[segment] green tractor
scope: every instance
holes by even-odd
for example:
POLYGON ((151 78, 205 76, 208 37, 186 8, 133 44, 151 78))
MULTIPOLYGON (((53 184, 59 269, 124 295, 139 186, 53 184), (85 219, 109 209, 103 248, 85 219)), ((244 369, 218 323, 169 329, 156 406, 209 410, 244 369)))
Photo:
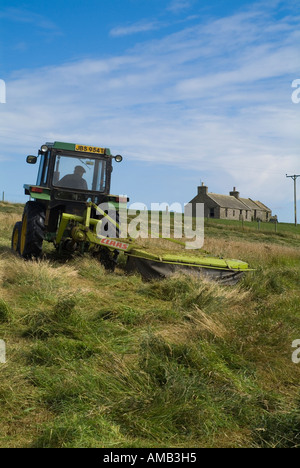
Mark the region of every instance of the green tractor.
MULTIPOLYGON (((138 271, 146 280, 171 276, 180 272, 207 278, 234 285, 246 271, 251 271, 248 264, 242 261, 211 257, 200 250, 192 256, 185 251, 172 254, 155 254, 141 249, 127 236, 127 208, 128 198, 109 194, 113 159, 117 162, 123 161, 121 155, 112 156, 108 148, 103 148, 58 142, 42 144, 37 156, 27 156, 27 163, 35 164, 40 157, 40 164, 36 185, 25 185, 25 194, 32 198, 26 204, 21 222, 16 223, 12 236, 12 250, 25 259, 41 258, 44 242, 51 242, 57 249, 60 256, 65 252, 91 252, 109 270, 114 271, 120 252, 125 254, 127 271, 132 272, 138 271), (125 236, 121 231, 121 224, 124 228, 125 236)), ((169 241, 185 246, 184 242, 169 238, 169 241)))
POLYGON ((52 242, 59 251, 81 252, 92 251, 107 268, 113 270, 116 263, 119 252, 129 250, 129 244, 119 241, 120 232, 119 215, 120 209, 127 209, 128 198, 110 194, 110 188, 113 158, 116 162, 122 162, 122 155, 113 156, 108 148, 97 147, 58 142, 42 144, 37 156, 27 156, 27 163, 36 164, 39 157, 40 162, 36 185, 24 185, 26 195, 31 196, 31 201, 26 203, 21 223, 16 223, 12 236, 12 249, 25 259, 40 258, 42 254, 43 242, 52 242))

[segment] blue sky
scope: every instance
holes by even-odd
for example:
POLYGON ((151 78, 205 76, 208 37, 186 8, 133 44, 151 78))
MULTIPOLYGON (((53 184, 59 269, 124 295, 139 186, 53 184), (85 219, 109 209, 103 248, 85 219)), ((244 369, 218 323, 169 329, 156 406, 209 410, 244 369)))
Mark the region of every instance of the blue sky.
POLYGON ((6 104, 0 104, 0 188, 10 201, 24 201, 23 184, 35 182, 36 168, 25 164, 26 154, 34 154, 45 141, 67 141, 106 147, 124 156, 123 163, 114 167, 112 193, 127 194, 133 202, 138 201, 150 206, 150 202, 186 203, 194 197, 201 180, 208 185, 209 191, 226 194, 236 185, 242 196, 260 200, 269 206, 281 221, 293 221, 293 188, 291 179, 286 179, 285 174, 300 174, 300 105, 292 102, 292 82, 300 77, 300 6, 298 0, 243 1, 173 0, 76 0, 28 1, 0 0, 0 78, 6 82, 6 104))

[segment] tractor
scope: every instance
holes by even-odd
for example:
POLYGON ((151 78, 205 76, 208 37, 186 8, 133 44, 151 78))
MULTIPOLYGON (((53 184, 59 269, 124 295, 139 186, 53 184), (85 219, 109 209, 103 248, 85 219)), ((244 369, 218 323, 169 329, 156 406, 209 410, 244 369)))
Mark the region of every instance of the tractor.
POLYGON ((44 241, 53 243, 60 253, 64 251, 72 252, 79 251, 83 253, 91 250, 99 259, 107 269, 114 270, 119 252, 129 250, 129 243, 119 241, 120 231, 119 217, 120 209, 127 209, 128 198, 110 194, 111 174, 113 169, 112 161, 121 162, 123 158, 119 155, 113 156, 108 148, 89 146, 59 142, 43 144, 38 152, 38 156, 27 156, 27 164, 35 164, 40 161, 36 185, 24 185, 25 193, 30 199, 25 206, 22 221, 16 223, 12 236, 12 250, 25 259, 41 258, 44 241))
MULTIPOLYGON (((12 250, 25 259, 39 259, 42 255, 44 242, 51 242, 56 248, 60 257, 66 252, 71 253, 78 251, 83 254, 87 251, 95 255, 107 270, 114 271, 120 252, 125 253, 127 272, 138 271, 144 279, 164 278, 181 272, 211 279, 230 284, 236 284, 246 271, 251 271, 248 264, 242 261, 211 257, 200 250, 192 256, 182 252, 175 252, 171 254, 154 254, 141 249, 127 236, 127 208, 128 198, 110 194, 110 187, 113 159, 117 162, 122 162, 122 155, 113 156, 108 148, 89 146, 58 142, 42 144, 37 156, 27 156, 27 163, 34 164, 41 158, 36 185, 24 185, 26 195, 30 196, 30 200, 26 203, 21 221, 15 224, 12 236, 12 250), (122 225, 126 227, 124 236, 122 230, 122 225)), ((171 238, 166 239, 185 247, 185 243, 171 238)))

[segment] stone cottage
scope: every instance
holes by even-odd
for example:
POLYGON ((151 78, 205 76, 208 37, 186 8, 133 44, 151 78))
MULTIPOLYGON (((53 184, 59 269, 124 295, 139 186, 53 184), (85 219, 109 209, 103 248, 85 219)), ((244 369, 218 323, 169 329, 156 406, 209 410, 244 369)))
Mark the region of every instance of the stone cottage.
POLYGON ((234 186, 233 191, 229 192, 229 195, 222 195, 208 192, 208 187, 203 184, 198 187, 198 193, 190 202, 192 205, 192 216, 196 216, 196 203, 204 203, 204 215, 208 218, 251 221, 254 220, 258 220, 266 222, 271 219, 272 213, 270 209, 262 203, 258 201, 255 201, 249 198, 242 198, 234 186))

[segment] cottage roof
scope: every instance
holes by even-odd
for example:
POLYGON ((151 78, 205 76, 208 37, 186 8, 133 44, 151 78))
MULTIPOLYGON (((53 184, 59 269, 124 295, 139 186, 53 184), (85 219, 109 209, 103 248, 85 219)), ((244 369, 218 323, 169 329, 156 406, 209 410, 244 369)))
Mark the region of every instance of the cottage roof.
POLYGON ((233 196, 223 195, 212 193, 208 193, 208 197, 209 197, 222 208, 227 208, 231 209, 244 210, 250 211, 251 209, 250 207, 238 199, 233 196))
POLYGON ((259 206, 261 210, 269 212, 271 212, 271 209, 269 208, 261 202, 259 201, 255 201, 255 203, 259 206))
POLYGON ((257 210, 262 208, 255 202, 249 198, 248 199, 244 198, 240 198, 241 201, 245 204, 252 210, 257 210))

